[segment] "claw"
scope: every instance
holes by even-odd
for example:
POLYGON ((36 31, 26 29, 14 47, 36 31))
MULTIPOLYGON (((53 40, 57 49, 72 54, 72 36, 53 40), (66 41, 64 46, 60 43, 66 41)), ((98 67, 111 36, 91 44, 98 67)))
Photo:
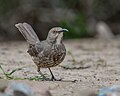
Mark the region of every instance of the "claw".
POLYGON ((51 81, 62 81, 62 79, 51 78, 51 81))

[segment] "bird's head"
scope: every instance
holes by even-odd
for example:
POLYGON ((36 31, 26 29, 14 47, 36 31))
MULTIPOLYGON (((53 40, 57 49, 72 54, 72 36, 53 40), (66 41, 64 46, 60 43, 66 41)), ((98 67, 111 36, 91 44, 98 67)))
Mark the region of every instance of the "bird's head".
POLYGON ((55 27, 51 29, 48 34, 47 39, 48 40, 55 41, 59 39, 62 40, 63 36, 64 31, 65 32, 69 32, 68 31, 67 29, 64 29, 60 27, 55 27))

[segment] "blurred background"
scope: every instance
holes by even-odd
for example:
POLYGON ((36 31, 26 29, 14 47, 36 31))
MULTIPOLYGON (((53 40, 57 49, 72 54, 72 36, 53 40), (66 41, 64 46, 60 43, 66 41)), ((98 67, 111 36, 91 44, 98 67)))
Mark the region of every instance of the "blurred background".
POLYGON ((22 22, 26 22, 30 24, 33 27, 40 39, 40 40, 44 40, 46 38, 48 30, 53 27, 56 26, 60 26, 68 29, 69 30, 69 34, 65 34, 65 39, 82 38, 93 38, 97 36, 99 34, 104 37, 107 34, 108 38, 112 38, 113 36, 118 35, 120 34, 120 18, 119 20, 120 14, 120 0, 0 0, 0 40, 23 40, 23 37, 14 25, 17 23, 22 22))

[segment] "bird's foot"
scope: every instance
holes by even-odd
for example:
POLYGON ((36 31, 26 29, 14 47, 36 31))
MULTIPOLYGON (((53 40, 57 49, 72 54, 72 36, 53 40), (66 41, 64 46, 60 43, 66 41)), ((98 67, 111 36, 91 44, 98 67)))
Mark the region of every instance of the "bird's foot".
POLYGON ((51 81, 62 81, 62 79, 56 79, 54 76, 53 78, 52 76, 51 81))
POLYGON ((50 78, 43 78, 43 81, 62 81, 62 79, 50 78))
POLYGON ((62 79, 57 79, 54 77, 53 77, 49 80, 52 81, 56 81, 69 82, 73 82, 74 83, 78 81, 76 80, 64 80, 61 78, 62 79))

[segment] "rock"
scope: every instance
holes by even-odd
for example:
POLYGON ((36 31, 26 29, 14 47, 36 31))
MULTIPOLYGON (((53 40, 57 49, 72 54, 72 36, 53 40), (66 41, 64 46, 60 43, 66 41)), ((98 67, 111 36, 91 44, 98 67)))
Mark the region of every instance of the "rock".
POLYGON ((104 88, 100 89, 98 96, 120 96, 120 86, 117 86, 115 85, 109 88, 104 88))
POLYGON ((108 41, 113 39, 114 37, 113 33, 110 28, 105 22, 101 21, 102 22, 98 22, 97 26, 96 24, 96 29, 98 33, 98 37, 101 39, 107 40, 108 41))
POLYGON ((16 96, 35 96, 35 94, 31 88, 27 85, 23 83, 12 82, 10 86, 13 91, 13 95, 16 96))
POLYGON ((8 85, 8 80, 0 80, 0 92, 3 93, 4 93, 4 92, 8 85))
POLYGON ((9 84, 8 80, 0 80, 0 96, 52 96, 49 90, 45 89, 41 86, 41 88, 39 90, 39 94, 36 94, 34 86, 32 87, 31 87, 24 83, 16 82, 15 81, 10 83, 9 84))
POLYGON ((97 90, 95 89, 82 89, 80 90, 78 91, 80 92, 76 92, 75 96, 99 96, 97 94, 97 90))

